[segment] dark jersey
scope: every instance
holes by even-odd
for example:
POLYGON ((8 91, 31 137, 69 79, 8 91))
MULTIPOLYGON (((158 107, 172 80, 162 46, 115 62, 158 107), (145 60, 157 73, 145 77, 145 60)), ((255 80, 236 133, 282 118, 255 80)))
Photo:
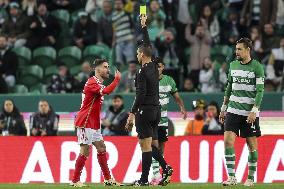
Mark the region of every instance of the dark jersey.
MULTIPOLYGON (((151 62, 143 65, 136 75, 135 83, 136 91, 136 97, 134 101, 134 103, 131 110, 132 113, 136 113, 138 110, 140 106, 147 105, 151 105, 158 106, 159 104, 159 79, 158 64, 153 61, 151 62)), ((147 29, 145 26, 143 29, 142 27, 143 37, 143 45, 150 46, 150 42, 148 34, 147 29)))

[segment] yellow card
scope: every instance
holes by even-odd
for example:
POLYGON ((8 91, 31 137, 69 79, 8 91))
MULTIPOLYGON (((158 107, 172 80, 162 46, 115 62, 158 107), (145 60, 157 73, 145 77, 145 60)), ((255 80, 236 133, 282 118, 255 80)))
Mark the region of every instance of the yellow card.
POLYGON ((146 16, 146 6, 140 6, 140 15, 145 14, 146 16))

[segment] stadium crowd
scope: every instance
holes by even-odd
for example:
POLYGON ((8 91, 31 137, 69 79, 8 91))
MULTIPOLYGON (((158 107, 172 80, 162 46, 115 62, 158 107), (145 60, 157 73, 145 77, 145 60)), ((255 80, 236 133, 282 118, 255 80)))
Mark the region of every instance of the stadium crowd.
MULTIPOLYGON (((0 136, 51 136, 64 135, 58 131, 60 117, 51 106, 47 100, 40 100, 38 103, 38 111, 31 114, 29 120, 29 125, 25 125, 24 119, 20 111, 12 99, 6 99, 3 104, 0 113, 0 136)), ((224 132, 223 124, 220 123, 218 117, 219 117, 220 109, 217 103, 213 101, 208 103, 201 99, 193 101, 192 107, 194 112, 194 119, 189 120, 185 128, 184 136, 193 135, 222 135, 224 132)), ((125 129, 125 125, 128 117, 128 112, 124 107, 124 100, 122 96, 118 95, 113 95, 112 102, 107 109, 104 116, 101 121, 102 136, 125 136, 132 135, 131 132, 127 132, 125 129)), ((169 136, 174 135, 174 123, 169 119, 169 136)))
MULTIPOLYGON (((136 67, 136 46, 140 43, 141 35, 139 24, 139 1, 135 0, 0 0, 0 53, 0 93, 69 93, 80 92, 84 83, 91 73, 89 64, 96 58, 107 58, 110 62, 112 70, 119 68, 123 73, 123 81, 116 92, 126 93, 135 91, 133 83, 136 67)), ((147 0, 148 28, 150 39, 155 49, 155 55, 159 56, 166 66, 165 73, 172 76, 175 80, 180 91, 209 93, 223 91, 227 78, 228 64, 234 57, 234 48, 236 39, 243 37, 248 37, 252 39, 254 47, 253 51, 254 57, 262 61, 266 74, 265 91, 283 91, 284 31, 284 0, 278 0, 173 0, 147 0)))

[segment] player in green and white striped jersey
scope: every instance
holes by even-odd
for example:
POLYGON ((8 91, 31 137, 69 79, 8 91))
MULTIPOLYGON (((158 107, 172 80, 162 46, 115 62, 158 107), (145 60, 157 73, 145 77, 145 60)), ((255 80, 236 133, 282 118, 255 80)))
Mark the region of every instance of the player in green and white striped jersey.
POLYGON ((261 133, 259 125, 259 110, 263 96, 264 86, 264 69, 260 62, 251 58, 250 52, 253 48, 251 40, 246 38, 242 38, 236 42, 236 60, 230 63, 230 67, 228 75, 228 84, 225 93, 224 100, 219 118, 221 123, 225 122, 225 131, 224 135, 225 153, 226 164, 229 176, 227 180, 223 182, 223 186, 234 185, 237 183, 235 176, 235 159, 234 144, 236 136, 240 136, 247 139, 246 140, 249 150, 248 165, 249 169, 248 174, 248 178, 244 184, 246 186, 253 186, 255 170, 256 171, 258 155, 257 148, 257 137, 261 136, 261 133), (225 115, 225 111, 227 111, 226 118, 225 115))
MULTIPOLYGON (((168 116, 167 114, 168 106, 171 96, 173 96, 180 109, 183 119, 186 119, 187 115, 184 105, 183 101, 180 97, 180 96, 176 87, 176 84, 173 78, 169 76, 165 75, 163 75, 164 65, 163 61, 158 57, 156 57, 155 60, 158 64, 159 76, 160 81, 159 82, 159 99, 161 107, 161 118, 158 127, 158 136, 159 148, 163 155, 166 141, 168 141, 168 116)), ((152 159, 153 177, 151 183, 153 185, 157 185, 159 182, 161 177, 160 172, 160 166, 158 162, 156 160, 152 159)))

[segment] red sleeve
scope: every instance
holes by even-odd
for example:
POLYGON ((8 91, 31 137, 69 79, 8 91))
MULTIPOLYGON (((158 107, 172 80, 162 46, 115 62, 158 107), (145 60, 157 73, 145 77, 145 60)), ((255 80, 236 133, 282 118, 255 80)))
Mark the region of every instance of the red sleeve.
POLYGON ((96 94, 101 93, 102 87, 102 85, 98 84, 94 79, 90 78, 87 82, 84 89, 84 93, 88 93, 88 92, 96 94))
POLYGON ((120 80, 120 78, 118 79, 119 78, 115 78, 110 85, 109 85, 102 90, 102 95, 106 94, 109 95, 112 91, 113 93, 113 91, 116 87, 118 84, 120 80))

